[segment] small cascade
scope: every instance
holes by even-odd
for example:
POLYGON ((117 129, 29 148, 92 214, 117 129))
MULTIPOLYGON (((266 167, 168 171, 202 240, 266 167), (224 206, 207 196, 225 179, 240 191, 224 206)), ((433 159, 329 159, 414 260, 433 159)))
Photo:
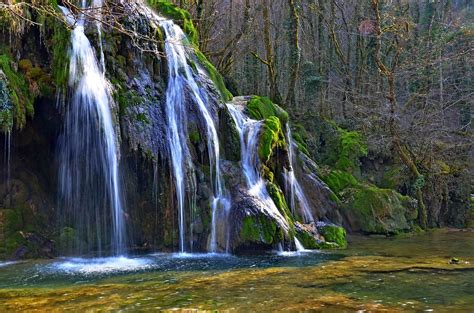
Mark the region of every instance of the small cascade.
POLYGON ((91 9, 93 10, 95 16, 96 22, 95 22, 97 30, 99 47, 100 55, 100 60, 101 70, 104 75, 106 70, 105 67, 105 59, 103 50, 102 35, 102 18, 103 0, 93 0, 91 9))
POLYGON ((64 129, 60 139, 59 152, 59 205, 63 219, 66 225, 71 225, 81 240, 75 252, 84 253, 96 250, 100 253, 109 246, 114 255, 124 254, 125 242, 125 227, 119 177, 118 150, 110 106, 111 97, 107 82, 99 66, 92 46, 84 32, 85 22, 85 17, 81 14, 75 24, 71 13, 65 8, 61 8, 65 16, 73 28, 71 36, 69 79, 69 87, 72 95, 65 116, 64 129))
POLYGON ((258 199, 263 203, 266 214, 273 217, 286 232, 289 228, 287 220, 283 217, 267 192, 265 180, 260 176, 260 163, 258 155, 259 138, 262 122, 251 119, 244 115, 243 108, 228 103, 227 106, 237 127, 240 136, 241 148, 242 169, 245 177, 250 194, 258 199))
POLYGON ((302 218, 304 223, 314 223, 314 218, 311 212, 311 208, 305 195, 304 192, 295 175, 294 168, 294 152, 293 147, 294 143, 292 139, 291 130, 288 125, 287 130, 286 138, 288 145, 288 150, 290 165, 290 170, 286 170, 284 175, 285 181, 285 185, 287 196, 290 200, 290 207, 294 215, 296 210, 299 207, 302 218))
MULTIPOLYGON (((227 213, 230 207, 230 201, 224 186, 220 166, 220 160, 219 141, 215 124, 208 107, 208 95, 198 86, 191 67, 188 63, 188 52, 185 45, 186 37, 180 27, 168 20, 161 20, 159 23, 166 37, 165 48, 167 58, 169 77, 166 95, 166 109, 168 128, 168 140, 177 197, 179 214, 180 251, 185 253, 185 211, 186 185, 189 185, 189 171, 193 173, 193 165, 187 144, 188 138, 187 130, 186 97, 188 90, 197 107, 203 121, 206 134, 211 173, 210 174, 213 185, 213 199, 211 200, 212 216, 210 251, 217 252, 217 225, 219 212, 227 213)), ((190 208, 194 209, 194 204, 190 203, 190 208)))
POLYGON ((298 252, 302 252, 306 251, 306 250, 299 240, 296 237, 294 238, 295 242, 296 249, 298 252))

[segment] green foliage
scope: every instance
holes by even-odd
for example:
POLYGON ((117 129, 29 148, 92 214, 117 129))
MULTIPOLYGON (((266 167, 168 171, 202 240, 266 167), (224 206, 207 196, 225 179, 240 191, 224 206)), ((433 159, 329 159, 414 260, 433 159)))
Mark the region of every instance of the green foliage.
POLYGON ((182 9, 170 2, 165 0, 147 0, 148 4, 153 8, 166 17, 170 18, 182 24, 183 29, 189 38, 190 42, 198 46, 199 37, 198 32, 193 23, 192 18, 189 12, 183 9, 182 9))
POLYGON ((288 113, 276 104, 271 101, 268 97, 253 96, 247 105, 247 113, 251 118, 259 120, 266 119, 273 116, 278 117, 283 124, 287 123, 289 119, 288 113))
MULTIPOLYGON (((29 88, 27 81, 23 75, 13 70, 11 66, 11 57, 7 54, 0 54, 0 68, 6 76, 9 92, 10 100, 13 105, 13 115, 17 128, 21 129, 26 123, 27 116, 33 117, 34 112, 34 108, 33 106, 34 98, 29 88)), ((8 113, 2 112, 2 121, 4 117, 6 123, 10 123, 11 121, 8 113)), ((7 125, 0 125, 4 129, 11 125, 5 124, 7 125)))
POLYGON ((226 88, 224 80, 221 74, 217 70, 214 66, 196 46, 195 49, 195 54, 199 62, 205 69, 209 77, 212 81, 220 93, 224 101, 232 101, 233 96, 227 88, 226 88))
POLYGON ((325 225, 322 227, 318 228, 319 231, 324 237, 327 242, 331 242, 336 244, 341 248, 347 248, 346 232, 344 228, 340 226, 334 225, 325 225))
POLYGON ((425 179, 424 175, 419 175, 416 179, 414 183, 413 182, 413 187, 415 190, 417 189, 421 190, 424 187, 425 183, 425 179))

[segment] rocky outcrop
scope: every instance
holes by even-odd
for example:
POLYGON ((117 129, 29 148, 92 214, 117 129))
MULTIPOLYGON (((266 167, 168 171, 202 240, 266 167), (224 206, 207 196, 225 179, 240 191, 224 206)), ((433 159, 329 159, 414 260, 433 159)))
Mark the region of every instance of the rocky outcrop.
MULTIPOLYGON (((60 208, 56 208, 58 165, 56 151, 60 149, 58 139, 63 123, 64 108, 68 105, 67 79, 69 32, 60 20, 48 18, 43 30, 33 26, 10 41, 8 32, 0 35, 1 42, 9 42, 0 61, 0 111, 3 131, 13 129, 11 144, 2 148, 3 164, 10 164, 0 169, 0 174, 6 178, 0 188, 0 256, 45 257, 74 253, 74 243, 83 241, 74 227, 62 218, 60 208)), ((164 39, 157 22, 151 17, 149 9, 138 4, 118 2, 111 10, 118 13, 121 29, 104 24, 102 44, 107 77, 113 94, 112 110, 116 126, 117 141, 120 145, 120 166, 126 206, 124 217, 128 230, 129 250, 134 251, 175 251, 178 246, 178 219, 167 137, 165 103, 168 73, 162 43, 164 39), (136 42, 134 35, 154 39, 136 42)), ((232 203, 229 211, 219 211, 217 218, 219 222, 216 230, 218 250, 237 253, 260 252, 276 248, 280 242, 288 249, 293 248, 295 234, 319 243, 306 248, 321 248, 325 237, 320 237, 316 228, 297 227, 298 216, 292 213, 284 194, 284 174, 289 168, 288 144, 285 135, 288 124, 288 113, 264 97, 242 97, 235 100, 241 105, 248 105, 246 112, 263 123, 258 149, 261 166, 260 170, 270 197, 278 212, 274 214, 264 208, 266 204, 246 187, 242 171, 239 135, 224 102, 231 98, 219 74, 191 40, 188 47, 189 60, 194 70, 193 74, 206 98, 208 110, 218 129, 221 151, 221 168, 232 203)), ((210 243, 212 211, 210 205, 213 187, 212 170, 209 166, 209 156, 205 126, 192 98, 188 96, 185 105, 188 115, 186 123, 188 137, 186 141, 192 158, 192 180, 186 188, 191 190, 186 220, 187 251, 207 251, 210 243)), ((315 166, 309 158, 302 158, 296 169, 310 200, 315 217, 329 221, 338 216, 329 190, 314 173, 315 166)), ((100 51, 95 25, 91 23, 85 30, 96 50, 100 51)), ((167 5, 164 13, 168 15, 187 14, 167 5)), ((194 30, 187 18, 182 23, 188 33, 194 30)), ((39 13, 31 12, 33 18, 44 21, 39 13)), ((5 131, 4 139, 9 142, 5 131)))

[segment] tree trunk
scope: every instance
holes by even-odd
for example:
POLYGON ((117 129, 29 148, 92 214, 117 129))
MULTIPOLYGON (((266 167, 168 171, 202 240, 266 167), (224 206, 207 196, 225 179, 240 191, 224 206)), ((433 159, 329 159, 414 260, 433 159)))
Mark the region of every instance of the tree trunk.
POLYGON ((290 26, 289 37, 290 57, 289 61, 290 69, 290 75, 287 95, 286 98, 286 105, 290 107, 295 107, 296 105, 295 93, 300 64, 301 57, 299 41, 299 17, 295 3, 295 0, 288 0, 288 4, 290 9, 290 26))

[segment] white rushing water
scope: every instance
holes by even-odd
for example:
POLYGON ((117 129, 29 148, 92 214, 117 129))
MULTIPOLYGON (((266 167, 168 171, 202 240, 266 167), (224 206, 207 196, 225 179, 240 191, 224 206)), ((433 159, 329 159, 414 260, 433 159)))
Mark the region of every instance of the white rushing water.
POLYGON ((294 144, 292 139, 291 130, 288 124, 288 128, 286 138, 288 146, 289 159, 290 163, 290 170, 286 171, 284 176, 285 180, 285 184, 287 196, 290 198, 290 207, 294 215, 296 209, 299 208, 304 223, 310 223, 314 222, 314 218, 311 212, 311 208, 303 190, 297 179, 295 175, 294 168, 294 153, 293 146, 294 144))
POLYGON ((115 255, 124 253, 125 239, 125 230, 119 176, 118 151, 114 126, 111 113, 110 102, 111 97, 107 82, 99 67, 98 62, 90 42, 84 32, 85 18, 82 14, 77 19, 77 23, 73 25, 74 16, 65 8, 61 8, 67 19, 74 27, 71 33, 70 63, 69 70, 69 87, 72 93, 66 113, 64 129, 59 150, 60 158, 59 180, 60 200, 60 205, 64 212, 75 225, 75 229, 82 235, 86 235, 89 245, 88 249, 102 250, 105 243, 109 243, 115 255), (111 235, 110 241, 103 237, 111 235))
POLYGON ((237 127, 240 137, 242 166, 243 172, 246 179, 248 189, 250 194, 260 200, 263 204, 263 208, 270 217, 271 215, 286 232, 289 226, 287 220, 283 217, 267 192, 265 180, 260 176, 260 166, 258 153, 259 137, 262 125, 262 122, 251 119, 242 112, 243 108, 239 108, 232 104, 228 103, 227 106, 237 127))
POLYGON ((103 5, 104 5, 102 0, 93 0, 92 3, 91 9, 93 10, 94 16, 96 20, 95 22, 98 35, 98 39, 100 56, 101 71, 105 76, 105 58, 103 50, 102 37, 102 15, 103 5))
POLYGON ((168 85, 166 95, 166 110, 168 126, 168 140, 171 156, 178 203, 179 217, 180 251, 185 252, 185 205, 186 167, 192 167, 192 161, 187 147, 186 98, 188 90, 204 122, 211 173, 211 179, 213 183, 213 199, 211 200, 212 216, 210 251, 215 253, 218 249, 217 244, 217 218, 219 211, 228 212, 230 206, 230 202, 224 187, 220 166, 219 140, 215 124, 207 106, 207 97, 197 83, 192 70, 187 60, 186 37, 180 27, 168 20, 159 21, 166 37, 165 48, 169 72, 168 85))
POLYGON ((131 272, 153 268, 153 261, 149 258, 137 258, 115 257, 109 257, 107 258, 96 258, 92 259, 76 258, 71 258, 64 261, 55 262, 45 268, 56 273, 74 274, 78 274, 87 276, 92 275, 101 275, 122 272, 131 272))

